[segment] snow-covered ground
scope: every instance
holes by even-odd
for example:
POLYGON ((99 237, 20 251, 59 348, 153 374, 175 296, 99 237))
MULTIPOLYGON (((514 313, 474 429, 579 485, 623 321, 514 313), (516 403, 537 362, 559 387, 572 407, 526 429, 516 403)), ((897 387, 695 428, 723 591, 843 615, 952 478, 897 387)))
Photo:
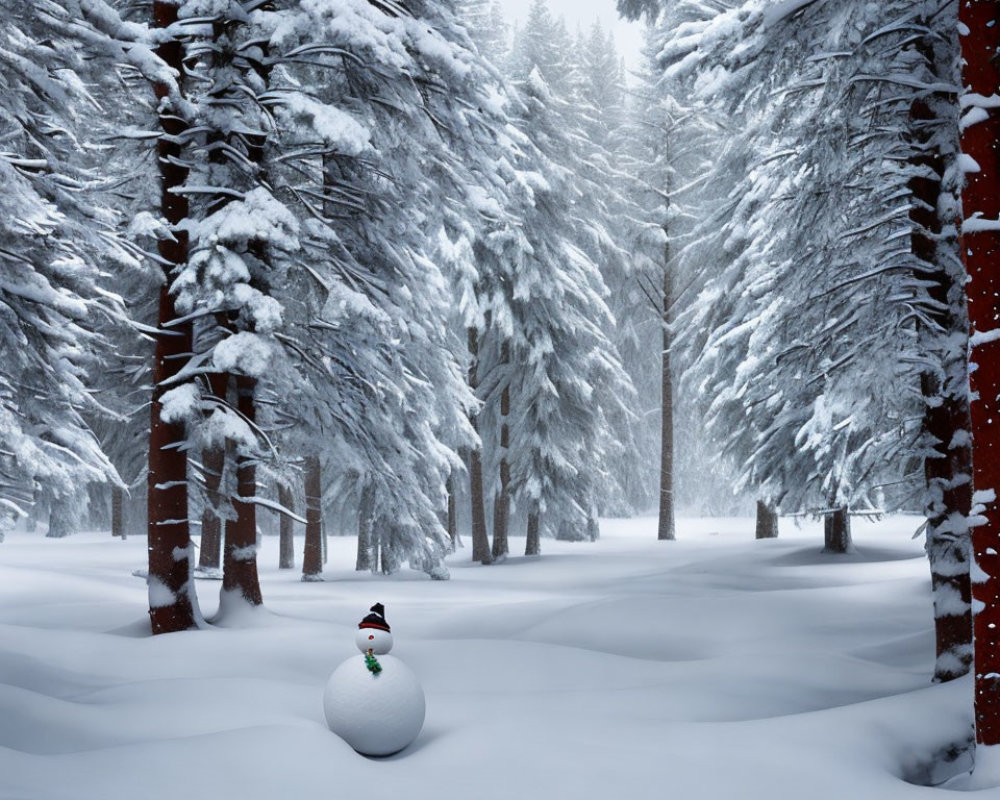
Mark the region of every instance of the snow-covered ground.
MULTIPOLYGON (((468 548, 451 558, 451 581, 435 583, 412 571, 387 578, 352 572, 354 540, 333 538, 325 583, 301 583, 296 572, 277 571, 277 540, 266 539, 259 559, 266 609, 233 626, 152 638, 148 633, 145 584, 130 573, 145 566, 145 539, 83 533, 62 541, 15 533, 0 547, 0 799, 75 800, 390 798, 534 800, 538 798, 886 800, 955 794, 912 784, 938 750, 970 734, 971 682, 932 686, 933 638, 928 572, 913 517, 855 524, 856 555, 821 556, 822 535, 816 523, 797 528, 783 519, 780 540, 753 542, 753 520, 680 520, 677 543, 655 542, 655 519, 605 520, 601 540, 590 545, 543 541, 543 556, 485 568, 468 564, 468 548), (413 746, 385 760, 360 757, 325 726, 321 697, 327 677, 344 658, 360 657, 353 641, 357 623, 375 601, 383 602, 396 641, 392 652, 418 674, 428 701, 426 723, 413 746)), ((218 605, 219 582, 198 581, 202 609, 210 616, 218 605)))

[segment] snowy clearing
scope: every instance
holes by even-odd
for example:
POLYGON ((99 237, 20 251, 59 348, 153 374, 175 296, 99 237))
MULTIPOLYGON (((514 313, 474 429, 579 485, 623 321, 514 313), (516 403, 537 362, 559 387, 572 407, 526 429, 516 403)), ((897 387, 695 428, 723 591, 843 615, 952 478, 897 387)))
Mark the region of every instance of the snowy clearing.
MULTIPOLYGON (((301 583, 298 572, 277 571, 277 538, 265 538, 259 559, 266 608, 229 627, 151 638, 145 613, 146 585, 130 573, 145 566, 145 538, 116 541, 106 534, 84 534, 60 541, 15 532, 0 548, 0 797, 13 799, 230 798, 264 800, 342 797, 495 798, 879 798, 947 797, 953 794, 908 783, 940 749, 971 734, 971 681, 930 686, 934 652, 929 577, 915 518, 897 517, 877 523, 855 522, 855 555, 821 555, 821 526, 782 521, 781 539, 753 542, 753 520, 680 520, 677 543, 655 542, 656 519, 605 520, 598 543, 543 542, 543 557, 473 567, 466 548, 448 560, 453 580, 441 583, 409 571, 387 578, 352 572, 354 539, 332 538, 326 583, 301 583), (329 674, 346 658, 361 658, 353 642, 357 623, 375 601, 384 602, 395 640, 393 654, 416 671, 427 697, 427 722, 413 745, 396 756, 374 760, 357 755, 325 726, 321 694, 329 674)), ((218 607, 219 581, 198 580, 202 609, 209 617, 218 607)))

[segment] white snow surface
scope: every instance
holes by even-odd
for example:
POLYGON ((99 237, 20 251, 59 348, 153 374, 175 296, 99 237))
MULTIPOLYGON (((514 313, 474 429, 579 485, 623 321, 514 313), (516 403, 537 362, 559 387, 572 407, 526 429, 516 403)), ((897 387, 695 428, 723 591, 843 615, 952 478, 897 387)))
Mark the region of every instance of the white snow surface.
MULTIPOLYGON (((944 780, 961 769, 927 770, 936 753, 967 738, 971 724, 971 682, 931 685, 934 649, 929 576, 913 517, 896 517, 873 523, 854 521, 856 554, 823 555, 821 526, 782 521, 781 539, 754 542, 752 519, 679 520, 677 542, 657 542, 655 519, 605 520, 597 543, 543 542, 543 556, 484 567, 470 564, 468 546, 449 559, 452 581, 439 583, 411 570, 387 578, 353 571, 354 539, 332 537, 325 583, 302 583, 298 571, 279 571, 277 538, 265 537, 258 559, 266 608, 228 626, 150 637, 146 584, 130 573, 145 565, 145 537, 87 533, 59 540, 14 531, 0 548, 0 797, 39 800, 222 798, 269 800, 345 797, 468 798, 681 799, 905 798, 954 796, 906 779, 944 780), (353 641, 358 622, 374 602, 384 602, 396 642, 392 652, 413 670, 426 695, 426 723, 413 745, 388 759, 365 759, 326 727, 322 702, 326 679, 344 659, 360 657, 353 641)), ((953 781, 950 788, 995 798, 1000 779, 990 767, 975 781, 953 781)), ((197 581, 201 605, 209 618, 219 602, 219 582, 197 581)), ((512 553, 523 552, 523 539, 512 537, 512 553)))

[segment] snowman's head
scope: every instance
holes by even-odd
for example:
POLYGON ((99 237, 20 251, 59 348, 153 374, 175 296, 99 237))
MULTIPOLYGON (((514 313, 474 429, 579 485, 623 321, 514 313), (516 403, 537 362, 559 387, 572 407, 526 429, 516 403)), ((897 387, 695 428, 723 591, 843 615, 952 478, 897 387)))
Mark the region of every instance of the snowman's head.
POLYGON ((392 634, 388 631, 372 627, 362 627, 356 633, 355 642, 361 652, 366 652, 370 649, 377 655, 387 654, 391 650, 393 643, 392 634))
POLYGON ((386 654, 391 650, 392 646, 391 628, 385 618, 385 608, 380 602, 371 607, 370 612, 359 624, 355 640, 358 647, 362 652, 366 652, 370 649, 376 654, 386 654))

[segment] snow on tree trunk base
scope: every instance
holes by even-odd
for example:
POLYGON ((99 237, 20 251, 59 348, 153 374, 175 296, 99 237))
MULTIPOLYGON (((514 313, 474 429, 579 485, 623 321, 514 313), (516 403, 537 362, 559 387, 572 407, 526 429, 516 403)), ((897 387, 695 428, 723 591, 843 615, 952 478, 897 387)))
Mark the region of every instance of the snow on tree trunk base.
POLYGON ((1000 788, 1000 745, 976 745, 974 752, 974 765, 971 773, 964 773, 953 778, 940 785, 940 788, 953 791, 972 792, 977 792, 982 790, 1000 788))
POLYGON ((218 612, 207 621, 213 625, 224 627, 253 627, 259 625, 267 612, 263 604, 255 604, 248 602, 241 588, 229 589, 224 588, 220 591, 218 612))

